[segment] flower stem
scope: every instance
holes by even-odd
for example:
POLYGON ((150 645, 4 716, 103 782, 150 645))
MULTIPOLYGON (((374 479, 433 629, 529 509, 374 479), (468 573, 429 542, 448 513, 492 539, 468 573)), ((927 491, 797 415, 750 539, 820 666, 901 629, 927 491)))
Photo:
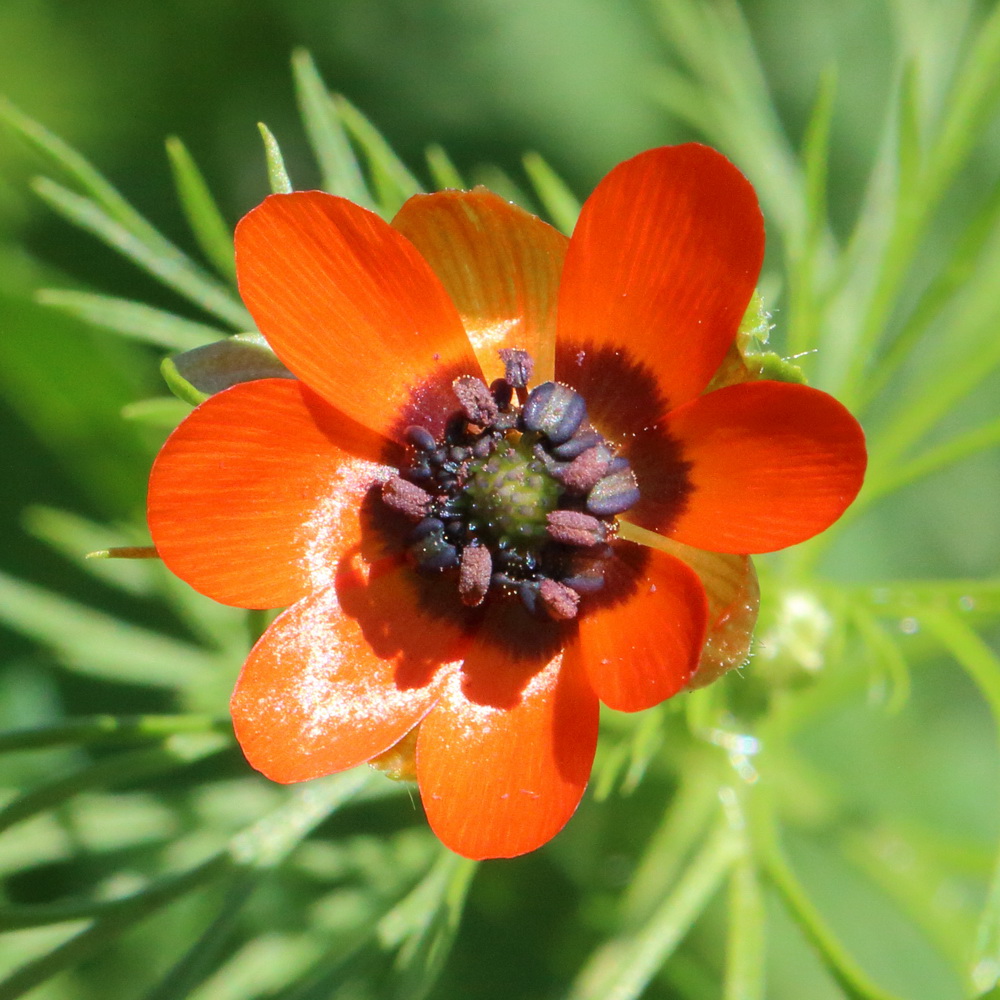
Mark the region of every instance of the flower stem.
POLYGON ((899 1000, 895 996, 872 982, 832 932, 790 866, 781 847, 774 815, 761 789, 755 797, 755 806, 750 813, 754 850, 761 864, 762 871, 778 894, 790 915, 816 951, 827 971, 850 1000, 899 1000))
POLYGON ((765 941, 766 915, 758 871, 754 860, 749 855, 741 858, 734 868, 730 877, 728 913, 729 919, 723 1000, 763 1000, 765 993, 765 941))
POLYGON ((641 994, 657 971, 672 953, 712 898, 741 852, 740 839, 723 821, 683 874, 677 885, 645 924, 635 932, 612 938, 594 953, 568 995, 569 1000, 633 1000, 641 994))

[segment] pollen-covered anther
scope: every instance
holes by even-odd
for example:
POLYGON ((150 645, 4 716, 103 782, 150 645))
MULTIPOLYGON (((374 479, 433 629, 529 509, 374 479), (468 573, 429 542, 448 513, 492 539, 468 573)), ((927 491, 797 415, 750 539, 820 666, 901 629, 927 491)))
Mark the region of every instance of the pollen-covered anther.
POLYGON ((492 575, 492 559, 489 549, 482 545, 475 544, 464 547, 461 556, 458 588, 462 602, 468 606, 477 606, 483 602, 490 586, 492 575))
POLYGON ((421 521, 426 515, 432 501, 431 495, 417 485, 398 476, 394 476, 384 482, 382 486, 382 499, 390 507, 415 521, 421 521))
POLYGON ((555 510, 547 515, 548 533, 552 539, 566 545, 585 548, 597 545, 604 542, 607 536, 607 530, 605 524, 597 518, 579 511, 567 510, 555 510))
POLYGON ((607 474, 611 466, 614 456, 607 444, 601 442, 583 451, 558 473, 558 477, 567 489, 578 494, 586 494, 607 474))
POLYGON ((486 428, 493 426, 499 414, 499 407, 489 388, 482 380, 473 376, 465 375, 455 379, 452 387, 466 417, 473 424, 486 428))
POLYGON ((550 617, 556 620, 569 620, 576 617, 580 596, 575 590, 562 583, 548 578, 541 581, 538 590, 538 600, 550 617))
POLYGON ((589 492, 585 505, 588 512, 600 517, 607 517, 623 513, 631 507, 640 499, 640 495, 636 478, 630 467, 626 466, 611 473, 600 480, 589 492))
POLYGON ((570 387, 556 382, 544 382, 529 393, 522 411, 522 423, 526 430, 543 434, 555 445, 568 441, 576 432, 586 417, 586 405, 582 396, 570 387))
POLYGON ((534 363, 529 353, 523 349, 509 348, 498 351, 501 360, 504 365, 506 382, 512 387, 522 389, 528 385, 534 370, 534 363))

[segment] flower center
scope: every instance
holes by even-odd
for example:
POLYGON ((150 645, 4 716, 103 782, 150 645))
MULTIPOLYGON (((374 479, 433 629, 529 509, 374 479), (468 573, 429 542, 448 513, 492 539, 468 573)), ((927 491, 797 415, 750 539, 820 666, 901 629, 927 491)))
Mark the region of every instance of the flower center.
POLYGON ((545 540, 547 533, 547 515, 555 509, 562 490, 560 484, 546 469, 542 461, 534 456, 523 439, 513 443, 505 440, 498 443, 493 455, 470 464, 465 489, 468 505, 468 527, 501 549, 529 550, 545 540))
POLYGON ((575 618, 581 597, 601 589, 617 517, 640 499, 636 479, 629 465, 588 421, 585 402, 578 392, 560 383, 547 382, 527 391, 533 363, 525 351, 501 350, 507 376, 488 387, 478 378, 463 375, 453 385, 459 408, 440 439, 423 427, 409 427, 410 464, 383 484, 383 502, 414 521, 408 552, 415 567, 426 572, 457 572, 457 586, 462 602, 473 607, 482 603, 489 594, 516 595, 532 613, 559 619, 575 618))

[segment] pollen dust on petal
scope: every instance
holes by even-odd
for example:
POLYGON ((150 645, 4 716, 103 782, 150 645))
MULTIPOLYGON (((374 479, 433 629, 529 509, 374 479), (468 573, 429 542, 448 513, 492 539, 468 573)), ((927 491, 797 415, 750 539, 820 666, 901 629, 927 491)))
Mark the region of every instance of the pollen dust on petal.
POLYGON ((561 651, 542 669, 530 677, 521 691, 517 704, 494 705, 471 700, 463 687, 463 670, 452 670, 444 684, 438 709, 450 713, 456 724, 456 736, 459 747, 473 743, 499 724, 501 728, 506 728, 511 713, 532 711, 534 706, 540 706, 547 701, 546 694, 550 697, 558 681, 562 660, 561 651))
POLYGON ((301 533, 305 543, 303 560, 312 588, 318 591, 331 585, 335 579, 338 561, 348 548, 359 541, 361 531, 359 523, 362 503, 373 484, 380 484, 393 474, 393 470, 386 466, 361 460, 355 460, 344 464, 330 480, 326 489, 302 524, 301 533))
MULTIPOLYGON (((410 709, 431 706, 426 687, 400 688, 393 683, 395 665, 406 654, 403 649, 386 658, 380 657, 368 644, 359 625, 345 614, 333 586, 298 611, 293 628, 282 629, 273 655, 280 672, 282 661, 288 662, 289 676, 296 676, 293 693, 304 726, 302 734, 306 742, 323 742, 333 732, 376 730, 390 732, 391 723, 410 709)), ((456 669, 456 665, 445 665, 444 669, 456 669)))

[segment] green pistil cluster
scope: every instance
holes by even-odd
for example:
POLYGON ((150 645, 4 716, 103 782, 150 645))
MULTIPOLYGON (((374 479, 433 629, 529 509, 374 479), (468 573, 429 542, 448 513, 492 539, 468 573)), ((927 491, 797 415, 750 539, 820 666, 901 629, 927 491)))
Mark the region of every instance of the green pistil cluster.
POLYGON ((493 455, 469 464, 465 489, 468 506, 467 523, 471 532, 488 540, 501 549, 531 549, 544 541, 548 533, 547 515, 556 508, 562 489, 559 483, 550 475, 541 461, 533 456, 525 438, 513 444, 505 440, 498 443, 493 455))
POLYGON ((627 461, 588 423, 584 398, 568 386, 548 381, 527 392, 533 363, 525 351, 501 351, 507 374, 488 387, 479 379, 464 375, 453 384, 459 408, 440 439, 421 426, 407 429, 412 462, 383 485, 383 501, 415 522, 408 541, 409 556, 418 569, 429 572, 457 571, 458 592, 464 604, 476 606, 491 592, 517 595, 530 612, 565 620, 576 616, 581 596, 601 589, 618 516, 640 498, 635 477, 627 461))

